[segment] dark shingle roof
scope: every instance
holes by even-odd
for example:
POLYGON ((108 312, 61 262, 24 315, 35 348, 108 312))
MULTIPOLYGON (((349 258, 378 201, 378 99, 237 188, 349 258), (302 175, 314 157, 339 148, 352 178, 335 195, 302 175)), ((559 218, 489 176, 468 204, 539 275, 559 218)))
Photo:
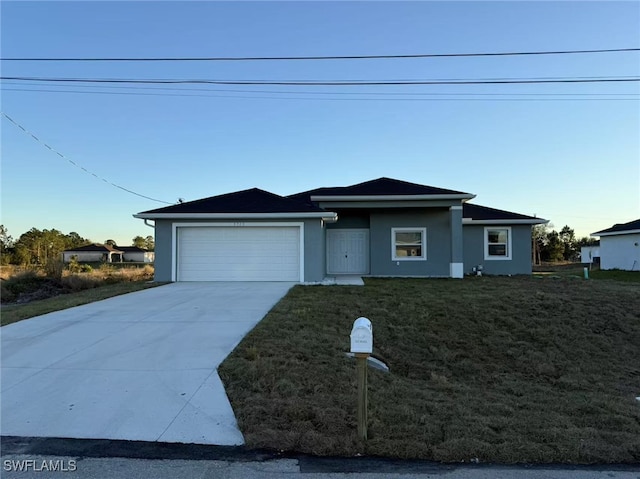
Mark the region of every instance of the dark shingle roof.
POLYGON ((122 253, 123 251, 117 248, 120 247, 114 247, 110 245, 98 244, 92 244, 90 245, 82 246, 69 249, 63 252, 111 252, 122 253))
POLYGON ((464 203, 463 206, 463 218, 477 220, 537 220, 541 223, 547 222, 546 220, 539 218, 520 214, 503 210, 496 209, 474 204, 464 203))
POLYGON ((284 197, 256 188, 220 195, 143 212, 139 214, 161 214, 210 213, 296 213, 325 212, 320 208, 293 199, 284 197))
POLYGON ((319 188, 288 196, 290 198, 308 202, 310 201, 311 196, 391 196, 414 195, 469 195, 468 193, 452 190, 417 184, 389 178, 383 177, 377 179, 349 186, 341 187, 331 187, 319 188))
POLYGON ((595 236, 605 233, 613 233, 631 231, 636 230, 640 230, 640 218, 627 223, 620 224, 616 224, 610 228, 599 231, 591 234, 595 236))
POLYGON ((148 250, 135 246, 119 246, 118 244, 117 249, 118 249, 124 252, 132 252, 130 253, 137 252, 148 252, 148 250))

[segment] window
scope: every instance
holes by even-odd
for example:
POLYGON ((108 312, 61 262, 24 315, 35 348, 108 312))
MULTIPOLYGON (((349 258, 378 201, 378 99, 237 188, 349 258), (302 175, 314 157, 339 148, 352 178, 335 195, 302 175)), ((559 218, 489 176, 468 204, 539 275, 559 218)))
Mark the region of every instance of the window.
POLYGON ((392 259, 408 261, 415 260, 426 260, 426 228, 392 228, 392 259))
POLYGON ((484 244, 485 260, 511 260, 511 228, 509 227, 496 228, 486 227, 485 232, 484 244))

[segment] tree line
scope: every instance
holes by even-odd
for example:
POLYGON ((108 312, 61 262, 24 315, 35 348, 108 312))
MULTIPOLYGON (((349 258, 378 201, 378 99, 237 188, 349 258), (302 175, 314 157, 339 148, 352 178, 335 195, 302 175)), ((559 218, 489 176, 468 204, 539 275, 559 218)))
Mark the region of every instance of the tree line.
POLYGON ((552 229, 554 225, 546 224, 535 225, 532 229, 532 249, 533 263, 538 264, 545 262, 578 261, 580 250, 582 246, 590 246, 598 244, 598 240, 591 237, 586 237, 576 238, 574 230, 566 225, 559 231, 552 229))
MULTIPOLYGON (((92 244, 95 242, 81 236, 76 231, 65 234, 56 229, 42 229, 32 228, 21 235, 17 240, 13 239, 4 225, 0 225, 0 262, 4 264, 27 265, 45 265, 52 261, 60 261, 62 251, 92 244)), ((148 237, 137 236, 132 239, 132 245, 152 251, 155 247, 153 235, 148 237)), ((117 246, 114 240, 108 239, 102 243, 108 245, 117 246)))

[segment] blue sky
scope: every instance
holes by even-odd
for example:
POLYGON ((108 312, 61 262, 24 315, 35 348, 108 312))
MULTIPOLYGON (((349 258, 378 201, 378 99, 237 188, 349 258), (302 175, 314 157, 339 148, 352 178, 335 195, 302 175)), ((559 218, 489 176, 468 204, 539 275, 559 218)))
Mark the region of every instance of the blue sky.
MULTIPOLYGON (((2 81, 2 110, 60 153, 109 182, 96 178, 57 156, 2 117, 2 222, 15 238, 32 227, 74 231, 97 242, 111 238, 124 245, 135 236, 153 233, 131 214, 164 205, 122 191, 108 182, 163 201, 192 200, 256 186, 283 195, 317 187, 347 185, 383 176, 477 194, 474 203, 548 218, 558 230, 567 223, 580 236, 640 217, 640 91, 638 82, 573 84, 385 86, 153 86, 68 86, 2 81)), ((1 57, 104 57, 319 56, 572 50, 640 47, 640 2, 20 2, 4 1, 1 5, 1 57)), ((496 57, 321 61, 104 63, 2 62, 2 76, 89 78, 271 80, 338 80, 451 79, 640 76, 640 53, 623 53, 496 57)))

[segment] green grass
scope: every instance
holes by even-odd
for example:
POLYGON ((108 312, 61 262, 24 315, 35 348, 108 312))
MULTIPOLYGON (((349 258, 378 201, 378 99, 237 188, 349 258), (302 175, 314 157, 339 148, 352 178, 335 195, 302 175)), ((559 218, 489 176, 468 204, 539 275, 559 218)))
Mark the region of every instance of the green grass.
MULTIPOLYGON (((534 267, 533 277, 546 277, 550 276, 561 277, 579 278, 584 279, 584 264, 576 263, 550 263, 534 267)), ((594 265, 589 271, 589 278, 598 280, 603 279, 609 279, 619 281, 636 282, 640 282, 640 271, 608 270, 600 270, 598 265, 594 265)))
POLYGON ((68 294, 64 294, 49 298, 21 304, 2 305, 0 312, 0 325, 4 326, 22 320, 48 313, 105 299, 115 296, 137 291, 160 285, 161 283, 141 282, 124 282, 99 286, 94 288, 68 294))
POLYGON ((368 279, 364 287, 328 286, 296 286, 238 346, 219 370, 248 446, 325 455, 369 455, 454 462, 475 460, 508 463, 611 463, 640 461, 640 404, 634 398, 640 395, 640 292, 637 284, 617 281, 587 281, 566 277, 485 277, 460 280, 368 279), (361 443, 356 436, 356 363, 345 357, 352 322, 361 315, 372 320, 374 331, 374 355, 389 365, 390 374, 371 369, 369 376, 369 441, 361 443))

